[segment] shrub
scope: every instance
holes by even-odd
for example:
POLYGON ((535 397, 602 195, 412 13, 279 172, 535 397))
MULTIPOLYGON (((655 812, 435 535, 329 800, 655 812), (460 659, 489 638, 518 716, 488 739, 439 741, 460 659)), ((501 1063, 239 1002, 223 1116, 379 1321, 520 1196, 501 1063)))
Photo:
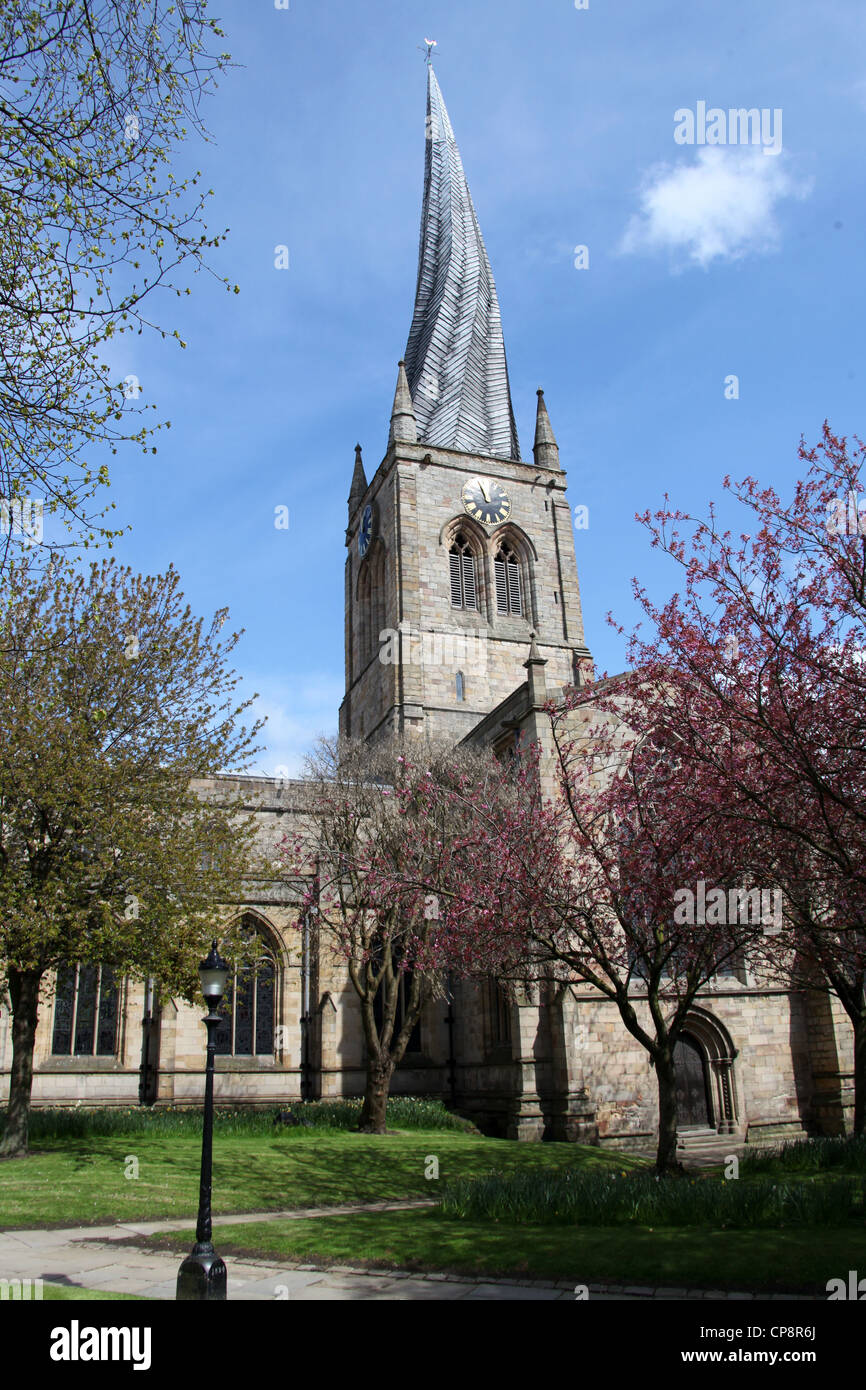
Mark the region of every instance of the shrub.
POLYGON ((443 1215, 464 1219, 559 1225, 611 1226, 631 1224, 667 1226, 777 1227, 784 1224, 843 1225, 864 1218, 864 1181, 855 1177, 819 1184, 746 1183, 709 1177, 693 1180, 572 1170, 561 1173, 529 1172, 458 1180, 445 1188, 440 1202, 443 1215))
POLYGON ((866 1173, 866 1136, 822 1137, 796 1141, 788 1141, 776 1146, 768 1146, 743 1154, 740 1160, 741 1175, 775 1172, 817 1172, 841 1168, 851 1172, 866 1173))
MULTIPOLYGON (((30 1117, 30 1141, 106 1136, 159 1135, 201 1135, 202 1109, 198 1107, 77 1107, 34 1109, 30 1117)), ((215 1109, 215 1135, 288 1137, 304 1132, 306 1128, 350 1130, 357 1127, 362 1103, 360 1099, 336 1099, 307 1102, 290 1102, 266 1108, 220 1107, 215 1109), (287 1110, 308 1123, 297 1127, 274 1126, 274 1117, 280 1109, 287 1110)), ((411 1130, 453 1130, 474 1132, 471 1124, 447 1110, 440 1101, 426 1098, 394 1097, 388 1101, 387 1120, 389 1127, 411 1130)), ((0 1136, 5 1126, 5 1108, 0 1108, 0 1136)))

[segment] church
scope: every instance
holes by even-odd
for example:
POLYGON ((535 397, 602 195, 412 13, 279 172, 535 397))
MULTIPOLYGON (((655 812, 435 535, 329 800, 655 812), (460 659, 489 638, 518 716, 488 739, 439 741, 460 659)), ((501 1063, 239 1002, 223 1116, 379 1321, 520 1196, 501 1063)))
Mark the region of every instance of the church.
MULTIPOLYGON (((532 460, 522 457, 514 418, 498 296, 459 150, 435 73, 428 61, 425 171, 417 288, 407 347, 398 368, 385 455, 368 477, 359 444, 349 487, 345 573, 345 693, 338 717, 341 736, 373 740, 397 733, 504 751, 524 740, 546 744, 550 727, 544 708, 593 671, 584 629, 567 479, 543 394, 539 389, 532 460)), ((623 1148, 652 1148, 656 1122, 656 1084, 645 1054, 621 1023, 616 1007, 582 985, 560 988, 542 997, 510 998, 491 980, 483 984, 456 981, 448 998, 427 1005, 391 1091, 440 1098, 490 1133, 517 1139, 573 1140, 623 1148)), ((791 991, 757 980, 746 963, 714 979, 693 1010, 677 1055, 679 1124, 684 1148, 843 1132, 854 1107, 851 1027, 837 1002, 818 992, 791 991)), ((249 880, 236 917, 257 942, 256 961, 230 982, 217 1052, 216 1103, 284 1106, 298 1099, 359 1096, 364 1085, 364 1045, 358 1002, 345 971, 318 949, 313 922, 298 925, 298 888, 278 876, 249 880)), ((59 973, 40 1010, 32 1094, 35 1105, 200 1105, 203 1093, 204 1041, 199 1009, 159 996, 157 983, 117 979, 107 966, 78 963, 59 973)), ((217 801, 240 782, 256 815, 260 847, 272 860, 293 819, 303 815, 308 785, 298 780, 223 776, 196 783, 198 795, 217 801)), ((7 1007, 0 1008, 0 1075, 8 1088, 12 1035, 7 1007)))

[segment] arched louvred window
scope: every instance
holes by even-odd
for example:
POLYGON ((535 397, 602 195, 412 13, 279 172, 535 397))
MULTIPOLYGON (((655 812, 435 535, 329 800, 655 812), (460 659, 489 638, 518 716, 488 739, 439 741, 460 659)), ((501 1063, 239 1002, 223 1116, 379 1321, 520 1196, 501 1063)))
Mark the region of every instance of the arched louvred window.
POLYGON ((501 614, 512 614, 523 616, 523 599, 521 581, 520 563, 514 552, 507 543, 503 543, 496 556, 494 564, 497 610, 501 614))
POLYGON ((59 967, 57 972, 52 1049, 53 1056, 114 1056, 117 1048, 119 989, 114 969, 106 965, 77 963, 59 967))
POLYGON ((239 936, 247 948, 245 959, 230 978, 220 1008, 221 1022, 215 1031, 215 1051, 217 1055, 252 1056, 273 1055, 275 1050, 275 1028, 277 965, 272 949, 253 918, 246 917, 241 927, 239 936))
POLYGON ((451 606, 457 608, 478 609, 475 558, 471 548, 463 535, 458 534, 449 552, 450 576, 451 606))

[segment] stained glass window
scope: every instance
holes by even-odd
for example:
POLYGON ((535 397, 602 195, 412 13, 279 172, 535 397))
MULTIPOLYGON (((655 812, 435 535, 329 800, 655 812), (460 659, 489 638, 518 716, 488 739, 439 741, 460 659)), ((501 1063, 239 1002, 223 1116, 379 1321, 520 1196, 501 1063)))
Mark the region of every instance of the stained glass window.
POLYGON ((252 1056, 273 1055, 275 1046, 276 979, 277 975, 273 954, 263 934, 247 919, 241 932, 253 941, 254 949, 249 960, 239 967, 229 981, 221 1007, 222 1020, 215 1033, 215 1051, 217 1055, 252 1056))
POLYGON ((109 966, 78 963, 59 967, 57 972, 52 1049, 53 1055, 98 1056, 114 1056, 117 1048, 119 990, 115 971, 109 966))

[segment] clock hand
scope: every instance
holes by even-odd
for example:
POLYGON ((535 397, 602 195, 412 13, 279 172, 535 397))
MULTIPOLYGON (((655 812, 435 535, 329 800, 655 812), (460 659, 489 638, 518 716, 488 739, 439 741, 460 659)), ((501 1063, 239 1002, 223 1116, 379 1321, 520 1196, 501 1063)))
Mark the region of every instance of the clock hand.
POLYGON ((479 486, 485 500, 488 504, 490 501, 490 497, 488 488, 484 481, 479 480, 479 486))

